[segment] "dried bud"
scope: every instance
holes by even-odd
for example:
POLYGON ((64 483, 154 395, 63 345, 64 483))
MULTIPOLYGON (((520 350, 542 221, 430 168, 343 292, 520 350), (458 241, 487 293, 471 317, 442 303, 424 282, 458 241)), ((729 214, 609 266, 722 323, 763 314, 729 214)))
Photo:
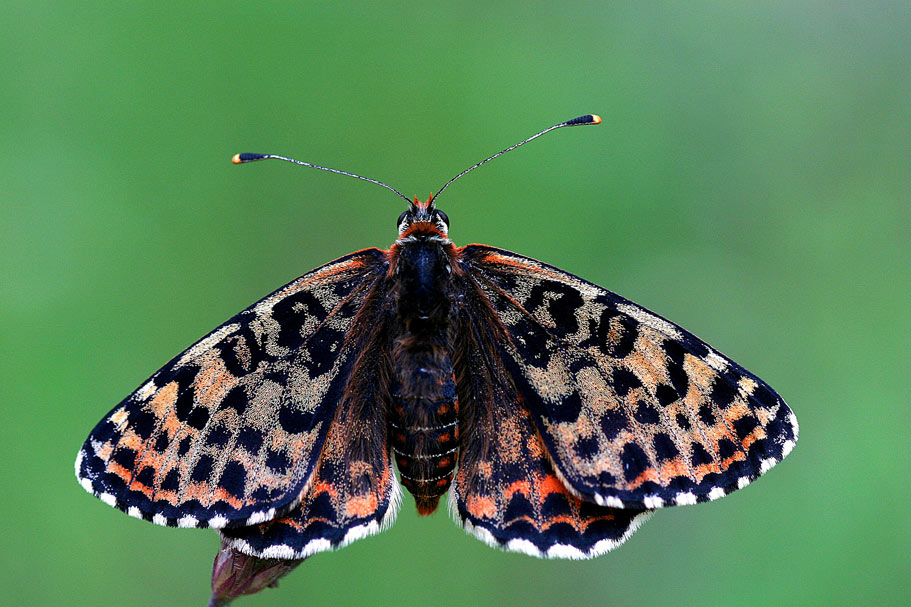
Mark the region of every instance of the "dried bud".
POLYGON ((278 579, 290 572, 304 560, 263 559, 245 554, 227 545, 222 541, 221 547, 215 558, 212 576, 212 595, 208 607, 223 607, 238 596, 256 593, 268 587, 276 587, 278 579))

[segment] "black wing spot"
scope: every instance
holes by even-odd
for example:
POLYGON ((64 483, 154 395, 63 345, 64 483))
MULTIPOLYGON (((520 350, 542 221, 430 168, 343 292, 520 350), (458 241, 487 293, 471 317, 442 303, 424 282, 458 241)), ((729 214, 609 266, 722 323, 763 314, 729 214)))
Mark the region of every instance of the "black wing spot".
POLYGON ((691 449, 691 461, 694 466, 713 463, 714 459, 706 450, 701 443, 693 442, 691 449))
POLYGON ((260 502, 270 502, 275 500, 281 495, 281 491, 277 489, 260 486, 253 490, 250 497, 253 501, 260 502))
POLYGON ((179 473, 177 468, 174 468, 168 472, 161 484, 160 489, 162 491, 166 491, 175 492, 179 490, 179 473))
POLYGON ((208 409, 205 407, 197 406, 188 414, 186 421, 188 425, 198 430, 201 430, 205 427, 209 420, 210 415, 208 409))
POLYGON ((534 509, 526 497, 519 492, 515 492, 509 503, 505 508, 504 515, 504 520, 513 520, 525 518, 533 518, 535 515, 534 509))
POLYGON ((574 448, 577 456, 582 459, 588 460, 598 455, 599 451, 599 442, 597 437, 593 436, 586 438, 580 437, 575 441, 574 448))
POLYGON ((616 368, 612 374, 612 385, 617 395, 623 397, 627 395, 630 390, 634 389, 641 388, 643 384, 633 372, 624 368, 616 368))
POLYGON ((777 394, 761 381, 759 381, 757 386, 752 395, 753 398, 762 406, 766 408, 770 408, 776 405, 779 401, 777 394))
POLYGON ((677 401, 679 397, 677 392, 673 387, 666 384, 659 384, 656 389, 656 397, 659 403, 662 407, 666 407, 677 401))
POLYGON ((644 451, 636 443, 629 443, 624 448, 620 456, 624 472, 625 479, 629 482, 633 481, 651 466, 644 451))
POLYGON ((340 331, 324 326, 315 334, 311 338, 307 346, 311 359, 302 363, 312 378, 324 374, 330 370, 339 354, 344 340, 344 333, 340 331))
POLYGON ((687 348, 691 354, 699 358, 705 358, 709 352, 708 346, 695 337, 688 335, 683 338, 687 348))
POLYGON ((669 377, 676 392, 680 395, 685 395, 689 387, 689 379, 684 367, 684 362, 686 351, 680 343, 674 340, 667 340, 662 345, 668 359, 667 368, 669 377))
POLYGON ((733 426, 738 438, 741 440, 745 439, 759 424, 758 420, 753 415, 746 415, 734 421, 733 426))
POLYGON ((218 410, 222 410, 230 408, 234 409, 237 413, 237 414, 242 416, 245 412, 248 402, 248 398, 242 385, 235 385, 224 397, 218 406, 218 410))
POLYGON ((544 519, 550 519, 572 514, 572 509, 570 504, 565 495, 561 493, 554 492, 547 494, 541 506, 541 513, 544 519))
POLYGON ((211 475, 214 462, 212 457, 204 454, 199 459, 193 469, 191 476, 191 481, 196 482, 207 482, 211 475))
POLYGON ((639 332, 638 328, 639 323, 630 317, 615 310, 605 309, 601 315, 597 332, 599 344, 607 355, 618 359, 627 357, 634 349, 639 332))
POLYGON ((624 412, 616 410, 608 410, 601 415, 600 422, 601 431, 608 440, 612 440, 623 431, 629 429, 629 421, 624 412))
POLYGON ((312 413, 299 410, 289 405, 285 405, 280 408, 278 417, 279 423, 284 431, 290 434, 300 434, 306 431, 311 427, 312 413))
POLYGON ((689 378, 682 365, 674 363, 668 365, 668 374, 672 384, 677 394, 685 395, 687 393, 689 386, 689 378))
POLYGON ((305 290, 295 295, 290 296, 276 303, 273 308, 272 313, 273 318, 279 322, 280 328, 278 339, 279 345, 293 349, 299 347, 303 341, 302 331, 305 323, 312 319, 321 322, 328 316, 328 312, 313 294, 305 290))
POLYGON ((150 466, 144 466, 136 476, 135 480, 139 483, 148 487, 153 486, 156 470, 150 466))
POLYGON ((243 497, 246 483, 246 471, 243 465, 236 461, 231 461, 226 465, 219 481, 219 485, 233 495, 237 497, 243 497))
POLYGON ((237 377, 242 377, 248 374, 256 365, 255 361, 259 358, 258 348, 255 344, 255 339, 248 327, 244 327, 239 333, 231 336, 214 346, 219 352, 219 356, 228 372, 237 377), (248 354, 242 358, 238 353, 242 350, 247 350, 248 354))
POLYGON ((718 442, 719 457, 724 460, 729 458, 733 456, 737 451, 735 444, 730 439, 726 438, 721 438, 718 442))
POLYGON ((175 415, 180 422, 186 423, 189 415, 194 405, 194 389, 188 386, 184 388, 179 388, 180 392, 174 406, 175 415))
POLYGON ((129 420, 130 426, 135 433, 141 438, 145 440, 149 439, 156 425, 157 419, 152 413, 144 410, 138 410, 129 415, 129 420))
POLYGON ((120 447, 114 451, 112 458, 113 461, 128 470, 132 470, 134 466, 137 453, 135 450, 124 447, 120 447))
POLYGON ((657 459, 660 461, 664 461, 672 459, 679 455, 679 450, 669 435, 664 433, 659 433, 654 436, 653 443, 655 450, 657 459))
MULTIPOLYGON (((603 470, 598 476, 598 481, 602 487, 611 487, 615 486, 617 481, 616 477, 612 474, 603 470)), ((587 502, 583 502, 583 507, 585 503, 587 502)))
POLYGON ((220 425, 213 428, 207 433, 206 440, 207 445, 214 447, 224 447, 229 442, 231 434, 225 427, 220 425))
POLYGON ((726 408, 734 401, 738 394, 738 392, 734 385, 724 377, 720 376, 715 378, 712 389, 710 398, 722 409, 726 408))
POLYGON ((552 419, 557 422, 570 421, 575 421, 578 417, 579 413, 582 409, 582 401, 578 391, 574 391, 561 398, 559 405, 555 407, 552 413, 552 419))
POLYGON ((660 422, 660 417, 658 411, 653 407, 643 401, 639 401, 635 408, 634 417, 638 422, 648 424, 656 424, 660 422))
POLYGON ((554 281, 545 281, 534 286, 523 306, 531 313, 545 305, 545 296, 551 296, 546 304, 547 310, 555 325, 552 329, 560 337, 577 332, 579 328, 575 313, 577 309, 584 305, 584 301, 580 294, 570 286, 554 281), (555 294, 559 297, 551 298, 555 294))
POLYGON ((193 441, 191 437, 187 436, 182 439, 178 448, 178 456, 182 457, 188 453, 192 446, 193 441))
POLYGON ((686 430, 690 430, 691 426, 689 419, 682 413, 678 413, 675 418, 677 424, 681 429, 686 430))
POLYGON ((717 422, 713 409, 709 404, 703 404, 699 407, 698 414, 701 422, 706 425, 709 426, 716 424, 717 422))
POLYGON ((249 454, 255 454, 259 452, 263 442, 263 434, 261 431, 248 427, 243 427, 239 433, 237 439, 237 444, 246 450, 249 454))
POLYGON ((519 335, 525 338, 524 343, 521 342, 515 343, 525 363, 540 368, 545 368, 549 363, 551 359, 550 353, 547 348, 548 338, 541 334, 540 328, 527 318, 523 317, 517 321, 512 330, 515 335, 519 335))
POLYGON ((160 453, 162 453, 166 451, 170 445, 171 441, 166 432, 160 432, 157 437, 154 444, 154 450, 160 453))
POLYGON ((277 472, 284 472, 290 467, 290 461, 286 455, 279 451, 272 450, 270 449, 267 454, 265 465, 269 468, 277 472))
POLYGON ((326 492, 321 492, 313 499, 307 503, 307 510, 311 520, 318 520, 322 519, 327 520, 335 520, 337 515, 331 501, 330 495, 326 492))

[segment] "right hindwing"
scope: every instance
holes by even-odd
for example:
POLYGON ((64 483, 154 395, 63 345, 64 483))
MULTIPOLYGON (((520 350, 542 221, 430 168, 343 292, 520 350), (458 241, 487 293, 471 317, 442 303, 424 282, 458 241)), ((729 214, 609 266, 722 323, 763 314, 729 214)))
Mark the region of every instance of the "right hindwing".
POLYGON ((466 530, 492 546, 540 557, 573 558, 591 558, 619 546, 649 517, 650 510, 609 508, 581 499, 568 488, 557 474, 534 422, 496 352, 495 342, 502 338, 482 298, 468 296, 462 315, 456 359, 459 394, 462 410, 461 445, 458 468, 451 491, 450 506, 452 513, 466 530))

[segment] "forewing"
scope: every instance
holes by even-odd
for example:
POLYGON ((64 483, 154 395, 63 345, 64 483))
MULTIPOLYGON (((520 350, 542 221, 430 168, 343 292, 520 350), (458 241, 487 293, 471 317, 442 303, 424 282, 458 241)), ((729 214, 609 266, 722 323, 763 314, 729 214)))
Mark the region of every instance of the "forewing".
POLYGON ((476 281, 508 333, 499 350, 560 474, 578 495, 602 505, 627 508, 652 508, 714 500, 746 485, 784 458, 797 442, 797 420, 782 398, 761 380, 675 324, 607 290, 548 265, 506 251, 473 244, 462 250, 462 266, 476 281))
POLYGON ((332 423, 311 483, 300 504, 282 517, 256 526, 225 529, 221 533, 231 546, 245 553, 264 558, 300 559, 322 551, 338 548, 387 528, 394 521, 401 498, 399 486, 391 467, 386 437, 385 411, 378 392, 382 382, 376 371, 379 348, 368 346, 356 366, 344 398, 332 423))
POLYGON ((490 545, 539 557, 572 558, 591 558, 620 546, 647 518, 652 511, 637 509, 618 509, 601 506, 575 496, 555 473, 531 417, 508 381, 500 382, 502 376, 496 370, 496 360, 482 360, 478 357, 469 367, 468 377, 462 377, 463 391, 466 379, 472 383, 470 399, 465 404, 471 409, 463 437, 458 470, 450 494, 450 510, 465 529, 490 545))
POLYGON ((76 460, 76 475, 84 488, 112 506, 158 524, 189 527, 219 527, 263 522, 294 506, 311 475, 354 361, 358 340, 346 338, 370 289, 381 279, 384 252, 370 248, 342 258, 304 275, 236 315, 165 365, 105 417, 89 435, 76 460))

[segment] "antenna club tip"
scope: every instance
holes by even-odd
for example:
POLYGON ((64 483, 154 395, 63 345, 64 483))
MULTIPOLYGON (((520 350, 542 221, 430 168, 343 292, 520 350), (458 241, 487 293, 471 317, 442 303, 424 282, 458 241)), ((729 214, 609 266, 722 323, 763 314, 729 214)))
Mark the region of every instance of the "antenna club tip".
POLYGON ((235 154, 232 158, 232 163, 237 164, 241 164, 275 157, 267 154, 249 153, 241 153, 239 154, 235 154))
POLYGON ((599 124, 603 121, 600 116, 592 114, 588 114, 567 121, 558 126, 567 126, 590 125, 595 125, 599 124))

